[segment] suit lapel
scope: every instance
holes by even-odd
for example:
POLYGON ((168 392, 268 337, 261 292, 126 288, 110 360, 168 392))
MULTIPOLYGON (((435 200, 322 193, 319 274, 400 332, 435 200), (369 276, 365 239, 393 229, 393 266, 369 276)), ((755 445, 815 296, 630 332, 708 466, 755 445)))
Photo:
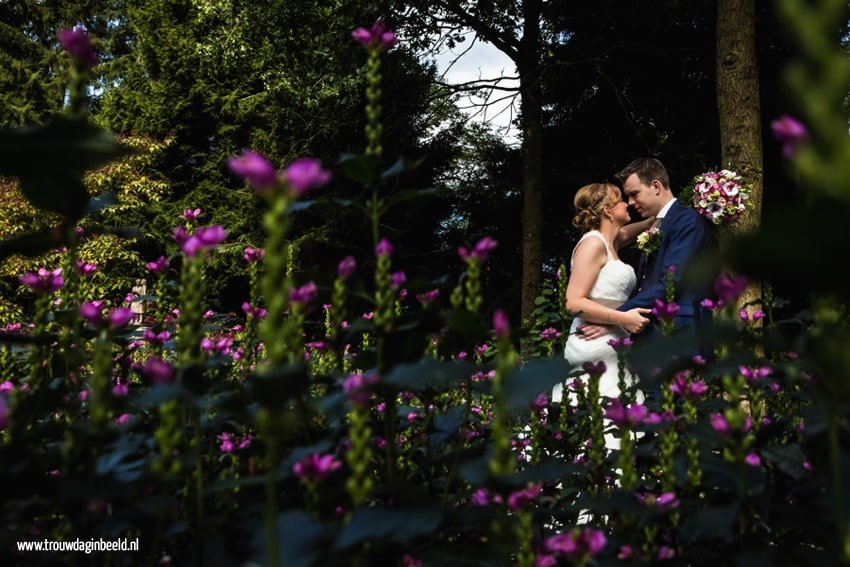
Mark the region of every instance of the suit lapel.
POLYGON ((642 254, 639 261, 638 272, 638 288, 642 287, 644 280, 651 275, 654 275, 658 268, 659 260, 662 256, 662 252, 666 250, 666 235, 669 228, 678 216, 683 210, 678 201, 674 201, 663 218, 658 226, 662 235, 662 239, 658 250, 652 256, 652 258, 648 258, 646 254, 642 254))

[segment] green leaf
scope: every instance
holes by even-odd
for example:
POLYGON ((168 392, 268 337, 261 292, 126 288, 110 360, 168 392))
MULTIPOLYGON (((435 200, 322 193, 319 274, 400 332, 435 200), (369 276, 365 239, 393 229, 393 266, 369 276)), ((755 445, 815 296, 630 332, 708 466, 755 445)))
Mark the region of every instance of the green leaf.
POLYGON ((372 185, 378 179, 378 172, 380 165, 380 159, 375 156, 369 156, 361 154, 345 154, 340 159, 337 164, 345 175, 349 178, 366 186, 372 185))
POLYGON ((416 538, 431 534, 438 528, 442 521, 442 514, 438 509, 430 508, 412 508, 388 510, 379 508, 360 508, 354 511, 350 521, 339 534, 336 540, 335 547, 339 549, 349 548, 367 540, 389 540, 396 543, 405 544, 416 538))
POLYGON ((426 189, 422 190, 406 190, 400 191, 386 198, 383 211, 386 211, 396 205, 414 200, 433 197, 437 197, 439 192, 435 189, 426 189))
POLYGON ((0 259, 3 259, 14 254, 21 254, 30 257, 38 256, 54 248, 59 244, 54 233, 45 231, 46 232, 30 233, 12 237, 0 241, 0 259))
POLYGON ((807 473, 806 468, 803 466, 807 459, 798 443, 785 445, 774 445, 766 447, 761 451, 761 456, 777 466, 781 470, 797 480, 803 478, 807 473))
POLYGON ((43 125, 0 131, 0 175, 12 176, 22 179, 32 176, 42 176, 64 174, 81 176, 84 172, 98 167, 127 154, 128 150, 117 142, 112 132, 94 125, 85 119, 59 114, 43 125))
POLYGON ((60 170, 53 173, 39 172, 20 177, 20 190, 24 197, 36 208, 57 213, 71 221, 79 219, 88 207, 89 195, 79 176, 66 174, 60 170))
POLYGON ((402 157, 397 160, 393 165, 382 173, 381 178, 386 179, 400 175, 400 174, 417 168, 424 162, 425 157, 414 160, 402 157))
POLYGON ((514 369, 506 376, 503 390, 507 409, 511 412, 523 410, 542 392, 549 393, 555 385, 564 381, 570 373, 571 366, 564 358, 552 358, 535 360, 514 369))
POLYGON ((251 380, 254 398, 264 406, 275 407, 282 405, 286 400, 296 398, 304 394, 309 386, 309 378, 306 365, 300 362, 265 368, 255 373, 251 380))
POLYGON ((468 362, 444 362, 429 358, 422 358, 421 360, 411 363, 400 364, 394 367, 381 381, 402 390, 407 390, 417 392, 429 390, 435 390, 442 391, 474 373, 477 366, 468 362))

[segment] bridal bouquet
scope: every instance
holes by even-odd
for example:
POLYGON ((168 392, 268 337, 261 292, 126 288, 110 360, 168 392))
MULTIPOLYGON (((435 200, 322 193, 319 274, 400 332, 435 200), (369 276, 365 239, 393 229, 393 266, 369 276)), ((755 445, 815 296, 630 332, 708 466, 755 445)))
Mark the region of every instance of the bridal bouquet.
POLYGON ((716 225, 725 225, 735 222, 743 213, 750 195, 751 187, 743 183, 741 176, 733 171, 724 169, 718 172, 707 172, 695 177, 693 181, 692 204, 701 215, 716 225))

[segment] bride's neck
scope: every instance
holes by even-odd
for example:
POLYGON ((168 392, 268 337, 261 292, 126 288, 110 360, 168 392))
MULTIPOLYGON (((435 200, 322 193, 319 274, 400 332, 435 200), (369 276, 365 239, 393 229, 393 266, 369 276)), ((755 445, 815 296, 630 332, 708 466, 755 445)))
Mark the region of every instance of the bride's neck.
POLYGON ((601 223, 598 230, 604 237, 609 243, 613 244, 618 234, 621 227, 616 224, 608 219, 604 219, 601 223))

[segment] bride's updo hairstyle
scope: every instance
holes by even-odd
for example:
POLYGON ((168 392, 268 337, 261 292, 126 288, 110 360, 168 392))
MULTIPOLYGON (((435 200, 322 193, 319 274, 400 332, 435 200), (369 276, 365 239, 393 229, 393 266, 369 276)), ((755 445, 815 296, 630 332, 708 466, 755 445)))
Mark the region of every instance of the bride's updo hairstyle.
POLYGON ((612 206, 622 200, 620 189, 615 185, 608 183, 591 183, 580 188, 577 192, 573 201, 576 212, 571 224, 582 232, 599 228, 603 215, 603 211, 606 206, 612 206))

